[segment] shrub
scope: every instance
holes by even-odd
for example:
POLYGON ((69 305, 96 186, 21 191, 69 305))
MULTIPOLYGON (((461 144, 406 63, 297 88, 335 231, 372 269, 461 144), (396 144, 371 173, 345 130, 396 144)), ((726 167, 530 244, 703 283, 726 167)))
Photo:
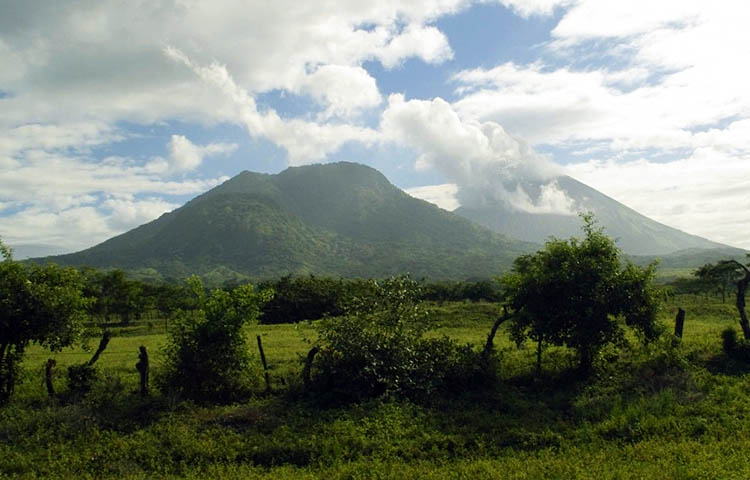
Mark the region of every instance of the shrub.
POLYGON ((421 293, 416 283, 406 276, 390 278, 381 284, 375 283, 375 295, 368 302, 363 302, 349 315, 325 320, 319 327, 319 353, 317 357, 313 386, 317 391, 333 395, 342 400, 356 400, 383 395, 392 395, 411 398, 424 398, 440 390, 448 390, 459 381, 470 376, 472 371, 479 366, 478 358, 469 347, 459 347, 456 342, 446 337, 435 339, 423 338, 430 325, 426 311, 418 303, 421 293))
POLYGON ((68 379, 68 388, 70 393, 75 396, 81 396, 87 394, 91 389, 93 385, 98 379, 98 372, 93 365, 85 364, 81 364, 77 365, 71 365, 68 369, 67 373, 68 379))
POLYGON ((187 281, 197 300, 198 309, 190 312, 176 311, 165 352, 165 369, 160 381, 161 387, 182 397, 202 402, 214 401, 229 402, 246 397, 259 382, 260 372, 258 365, 254 369, 242 326, 257 320, 260 307, 271 295, 270 290, 256 293, 251 285, 244 285, 236 288, 232 291, 216 290, 207 295, 199 278, 194 276, 187 281))
POLYGON ((722 345, 724 353, 729 357, 738 360, 746 362, 750 361, 750 341, 738 338, 736 330, 731 327, 729 327, 722 331, 722 345))

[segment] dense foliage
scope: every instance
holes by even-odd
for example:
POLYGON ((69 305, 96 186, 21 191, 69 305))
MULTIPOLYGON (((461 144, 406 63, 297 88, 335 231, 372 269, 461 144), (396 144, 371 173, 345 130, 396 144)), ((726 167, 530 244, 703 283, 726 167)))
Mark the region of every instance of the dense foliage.
POLYGON ((0 264, 0 403, 6 402, 13 393, 18 374, 19 364, 28 345, 34 343, 56 351, 72 344, 81 332, 88 299, 81 294, 83 284, 77 271, 69 268, 60 268, 53 265, 44 266, 34 265, 27 267, 13 260, 10 250, 0 240, 0 250, 3 260, 0 264))
POLYGON ((424 398, 438 391, 462 387, 480 373, 479 357, 469 346, 461 347, 454 341, 446 337, 426 339, 425 334, 431 327, 428 313, 420 302, 421 292, 417 283, 406 276, 399 276, 377 283, 373 281, 374 298, 367 298, 359 305, 354 305, 349 315, 324 320, 318 328, 320 352, 315 361, 314 389, 336 400, 352 400, 391 394, 411 398, 424 398))
POLYGON ((247 324, 256 322, 261 305, 271 297, 271 291, 255 292, 251 284, 240 286, 229 292, 218 289, 206 293, 200 279, 194 276, 188 279, 188 283, 195 297, 198 308, 189 312, 178 310, 175 314, 166 349, 162 384, 165 389, 181 397, 201 401, 227 402, 246 397, 259 378, 258 369, 253 367, 243 328, 247 324))
POLYGON ((306 320, 314 320, 328 316, 335 316, 343 314, 346 291, 346 285, 343 279, 336 280, 329 277, 317 277, 313 275, 298 277, 287 275, 274 282, 264 282, 258 286, 271 288, 274 292, 273 298, 264 305, 260 321, 265 324, 294 323, 306 320))
POLYGON ((537 342, 539 359, 544 345, 564 345, 577 351, 582 369, 590 368, 596 354, 607 344, 620 343, 625 339, 621 321, 638 331, 646 341, 654 339, 659 334, 656 322, 657 296, 651 284, 655 267, 640 268, 629 263, 622 267, 619 248, 596 226, 592 215, 585 215, 583 230, 585 234, 583 239, 549 240, 544 249, 532 255, 521 256, 514 263, 513 270, 502 278, 509 305, 513 311, 512 336, 519 344, 527 338, 537 342))

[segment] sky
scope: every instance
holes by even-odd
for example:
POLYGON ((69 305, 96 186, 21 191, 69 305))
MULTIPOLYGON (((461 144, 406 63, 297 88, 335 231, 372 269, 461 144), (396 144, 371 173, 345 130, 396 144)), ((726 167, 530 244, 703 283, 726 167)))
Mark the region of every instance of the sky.
POLYGON ((529 212, 572 208, 552 182, 543 206, 517 197, 518 190, 503 187, 525 179, 545 182, 567 174, 660 222, 722 243, 750 249, 750 28, 750 4, 744 1, 496 0, 267 1, 263 0, 76 0, 70 1, 0 0, 0 237, 22 257, 82 250, 153 219, 244 170, 276 173, 290 166, 347 160, 371 165, 404 190, 450 210, 494 195, 529 212))

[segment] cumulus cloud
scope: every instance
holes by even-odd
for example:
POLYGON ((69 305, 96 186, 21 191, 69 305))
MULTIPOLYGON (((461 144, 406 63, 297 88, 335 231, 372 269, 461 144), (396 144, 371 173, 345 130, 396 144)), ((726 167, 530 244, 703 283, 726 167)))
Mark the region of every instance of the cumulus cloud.
POLYGON ((373 108, 379 105, 382 99, 374 78, 370 76, 366 70, 359 66, 354 67, 338 65, 325 65, 320 67, 314 72, 304 77, 298 90, 307 94, 326 107, 323 117, 325 119, 332 117, 353 117, 364 109, 373 108))
POLYGON ((180 135, 172 135, 168 147, 169 154, 167 159, 166 166, 167 171, 171 173, 185 173, 196 169, 202 162, 205 157, 217 155, 225 155, 234 152, 237 148, 237 144, 213 143, 201 146, 194 144, 184 136, 180 135))
POLYGON ((392 68, 398 65, 402 60, 411 56, 416 56, 428 63, 439 63, 452 58, 453 53, 444 34, 434 27, 419 25, 410 25, 400 34, 393 38, 375 55, 386 68, 392 68))
POLYGON ((163 197, 197 194, 214 186, 227 178, 166 180, 160 172, 154 172, 152 165, 126 158, 111 157, 100 160, 88 158, 85 151, 60 147, 68 144, 61 141, 48 150, 14 144, 12 155, 13 166, 0 169, 0 203, 8 207, 0 217, 0 230, 5 241, 11 245, 36 245, 30 252, 70 251, 91 246, 115 235, 153 219, 163 213, 180 205, 163 197))
POLYGON ((374 130, 346 123, 320 123, 295 118, 290 120, 282 119, 272 108, 265 112, 260 112, 253 97, 238 85, 228 71, 226 66, 215 63, 205 66, 196 64, 182 52, 172 47, 166 47, 164 53, 188 67, 203 80, 217 89, 232 101, 237 116, 244 124, 252 137, 265 138, 286 149, 291 166, 319 161, 349 141, 356 141, 367 144, 376 141, 379 135, 374 130))
POLYGON ((746 2, 728 2, 720 8, 697 1, 652 4, 645 1, 623 3, 579 0, 568 9, 552 32, 553 41, 547 45, 548 55, 554 55, 554 64, 569 63, 565 67, 553 66, 541 59, 529 65, 507 63, 491 68, 480 68, 459 72, 454 78, 458 85, 456 92, 462 97, 454 106, 463 117, 500 122, 509 130, 535 144, 561 144, 598 142, 615 151, 655 148, 673 150, 693 147, 695 132, 733 118, 746 118, 750 113, 750 102, 744 80, 750 73, 750 65, 736 60, 750 56, 750 34, 743 20, 750 12, 746 2))
POLYGON ((87 115, 109 123, 126 120, 145 124, 176 117, 202 123, 232 121, 231 106, 225 98, 162 56, 163 45, 174 45, 202 65, 219 59, 252 95, 273 90, 309 93, 337 114, 373 105, 374 93, 360 65, 369 60, 379 61, 389 69, 411 57, 430 63, 440 63, 453 55, 446 37, 429 22, 470 5, 466 0, 314 2, 283 1, 247 3, 241 0, 225 0, 209 2, 175 2, 168 0, 138 2, 125 9, 119 0, 84 1, 68 5, 63 9, 43 6, 37 2, 23 2, 4 10, 0 24, 0 86, 11 95, 3 100, 3 123, 18 125, 33 120, 40 123, 72 121, 87 115), (352 105, 337 94, 342 85, 336 82, 326 85, 320 82, 330 68, 350 68, 346 77, 369 90, 352 105))
POLYGON ((547 212, 551 209, 568 212, 572 204, 559 189, 549 183, 560 174, 560 169, 550 161, 538 155, 524 142, 506 133, 502 126, 493 122, 478 122, 462 120, 447 102, 439 98, 430 101, 418 100, 406 101, 402 95, 392 95, 381 119, 381 128, 384 138, 394 142, 414 149, 418 154, 417 169, 436 168, 459 186, 458 197, 461 204, 474 207, 502 202, 513 208, 534 213, 547 212), (522 183, 529 181, 549 185, 540 198, 532 200, 522 183))
POLYGON ((565 170, 572 176, 594 187, 651 218, 675 227, 719 242, 750 249, 750 241, 742 232, 750 230, 750 217, 746 213, 748 196, 750 192, 750 152, 737 154, 718 145, 698 148, 686 158, 669 162, 652 161, 645 158, 626 162, 619 162, 612 160, 591 160, 570 165, 565 170))
POLYGON ((524 17, 529 17, 533 15, 548 15, 553 14, 556 8, 567 6, 573 3, 576 0, 500 0, 500 3, 510 8, 521 16, 524 17))
POLYGON ((49 209, 33 206, 22 210, 12 215, 0 217, 0 229, 3 233, 3 240, 11 245, 32 245, 35 247, 24 249, 28 255, 45 254, 50 250, 60 253, 72 251, 104 241, 119 233, 152 220, 162 214, 176 208, 180 205, 155 198, 137 199, 125 197, 109 198, 100 205, 82 205, 59 209, 49 209))
POLYGON ((448 183, 446 184, 432 185, 409 188, 405 190, 409 195, 432 203, 448 211, 452 211, 460 206, 457 196, 458 192, 458 187, 456 184, 448 183))

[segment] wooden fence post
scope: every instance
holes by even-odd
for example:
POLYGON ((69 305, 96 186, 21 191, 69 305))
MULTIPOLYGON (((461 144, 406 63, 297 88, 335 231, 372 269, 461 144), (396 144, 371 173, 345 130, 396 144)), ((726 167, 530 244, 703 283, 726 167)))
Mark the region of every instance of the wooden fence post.
POLYGON ((681 339, 683 334, 684 324, 686 313, 682 308, 678 308, 678 311, 675 320, 675 326, 674 335, 681 339))
POLYGON ((271 391, 270 379, 266 359, 262 345, 261 335, 257 335, 257 342, 263 367, 266 386, 266 393, 270 393, 271 391))
POLYGON ((148 396, 149 368, 149 360, 146 348, 145 346, 139 346, 139 360, 135 366, 139 373, 140 377, 140 387, 139 392, 141 396, 148 396))
POLYGON ((308 353, 305 364, 303 368, 302 375, 303 382, 306 390, 310 390, 312 380, 311 377, 311 373, 312 365, 314 358, 320 350, 318 346, 314 346, 308 353))

